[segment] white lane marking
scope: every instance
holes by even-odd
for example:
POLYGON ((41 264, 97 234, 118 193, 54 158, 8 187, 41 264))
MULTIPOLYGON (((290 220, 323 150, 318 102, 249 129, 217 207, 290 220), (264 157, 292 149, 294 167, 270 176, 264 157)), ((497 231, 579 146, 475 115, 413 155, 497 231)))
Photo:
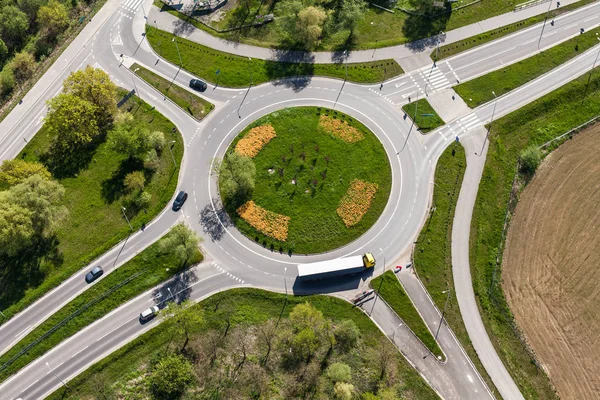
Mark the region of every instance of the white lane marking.
POLYGON ((545 35, 543 35, 543 38, 545 38, 553 35, 559 32, 557 31, 553 31, 545 35))
POLYGON ((539 39, 533 38, 535 39, 532 39, 528 41, 522 43, 521 45, 524 45, 532 43, 537 41, 539 39))
POLYGON ((598 17, 598 15, 595 15, 589 18, 584 20, 584 22, 588 22, 598 17))
POLYGON ((574 27, 578 25, 578 23, 574 23, 572 24, 567 26, 562 29, 565 30, 566 30, 570 28, 574 27))
POLYGON ((472 66, 483 61, 487 60, 491 58, 495 58, 499 56, 501 54, 512 51, 517 48, 516 47, 516 46, 496 53, 490 56, 483 58, 477 60, 469 64, 468 64, 455 69, 459 70, 467 68, 472 66))
POLYGON ((85 350, 89 347, 89 345, 85 347, 80 350, 71 356, 71 358, 73 358, 85 350))
POLYGON ((39 379, 36 380, 25 388, 21 393, 24 393, 25 392, 39 381, 39 379))
POLYGON ((28 326, 23 330, 16 335, 15 334, 15 338, 19 338, 19 337, 24 335, 32 326, 33 325, 30 325, 28 326))

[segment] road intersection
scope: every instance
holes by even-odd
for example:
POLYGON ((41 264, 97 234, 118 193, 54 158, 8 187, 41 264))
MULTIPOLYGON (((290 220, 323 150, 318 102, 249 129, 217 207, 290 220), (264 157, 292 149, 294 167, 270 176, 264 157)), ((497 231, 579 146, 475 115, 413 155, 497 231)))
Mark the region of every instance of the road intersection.
MULTIPOLYGON (((39 128, 45 109, 44 101, 56 94, 69 71, 89 64, 104 69, 120 86, 137 89, 138 94, 176 124, 184 138, 186 146, 179 186, 192 194, 181 215, 165 210, 142 232, 138 232, 97 260, 109 272, 165 234, 176 221, 182 219, 208 239, 202 247, 212 259, 195 269, 198 281, 189 295, 196 301, 217 290, 238 285, 248 285, 281 291, 285 285, 297 293, 346 291, 363 287, 364 281, 350 278, 337 282, 336 286, 303 285, 295 281, 296 263, 327 259, 358 253, 363 249, 382 248, 388 260, 398 260, 410 248, 428 212, 432 178, 437 160, 448 144, 458 136, 461 141, 482 143, 485 138, 484 124, 538 98, 590 69, 597 50, 593 49, 538 79, 497 99, 496 104, 485 104, 426 136, 417 132, 398 110, 398 105, 407 103, 409 93, 433 94, 453 85, 455 80, 465 81, 537 52, 531 45, 532 28, 430 66, 415 70, 385 83, 382 91, 378 85, 358 85, 326 78, 296 78, 240 89, 209 88, 204 95, 218 107, 201 123, 196 122, 125 68, 134 61, 162 75, 173 77, 179 68, 157 58, 143 38, 145 10, 151 9, 150 2, 145 3, 143 12, 126 11, 132 4, 111 0, 98 14, 73 48, 65 52, 74 58, 70 63, 51 69, 48 77, 54 79, 43 91, 26 96, 27 113, 8 118, 0 144, 0 159, 13 158, 39 128), (210 177, 211 160, 222 156, 229 142, 247 125, 261 116, 284 107, 314 105, 337 109, 358 119, 378 136, 386 148, 394 178, 389 202, 381 217, 369 231, 355 242, 327 254, 308 256, 291 256, 260 247, 232 228, 220 206, 215 183, 210 177)), ((75 335, 0 385, 0 390, 11 398, 41 398, 60 385, 46 367, 45 362, 64 378, 70 378, 98 359, 149 329, 155 322, 141 326, 134 317, 155 297, 145 294, 110 313, 110 323, 101 324, 108 316, 75 335), (109 330, 91 346, 86 332, 100 328, 109 330)), ((0 352, 4 352, 17 340, 84 289, 82 276, 87 268, 0 327, 0 352)), ((465 398, 475 393, 479 399, 487 389, 472 367, 461 365, 452 373, 436 371, 468 357, 460 355, 458 343, 445 342, 443 329, 440 338, 443 350, 451 356, 445 366, 435 362, 425 377, 443 398, 465 398), (447 378, 435 380, 436 374, 447 378)), ((504 398, 521 398, 517 389, 496 355, 496 360, 484 365, 504 398), (495 380, 494 368, 498 368, 505 380, 495 380)), ((549 46, 575 35, 563 22, 585 24, 587 16, 574 12, 561 17, 565 21, 555 24, 556 33, 547 28, 542 43, 549 46)), ((459 293, 473 292, 469 281, 456 285, 459 301, 474 303, 474 299, 461 300, 459 293)), ((183 70, 176 74, 175 82, 185 87, 192 76, 183 70)), ((585 27, 589 29, 600 21, 590 20, 585 27)), ((392 334, 380 321, 376 320, 387 334, 392 334)), ((479 181, 469 183, 475 191, 479 181)), ((467 328, 470 316, 463 314, 467 328)), ((407 355, 416 345, 402 351, 407 355)), ((476 350, 483 355, 488 349, 476 350)), ((487 337, 485 331, 476 333, 487 337)))

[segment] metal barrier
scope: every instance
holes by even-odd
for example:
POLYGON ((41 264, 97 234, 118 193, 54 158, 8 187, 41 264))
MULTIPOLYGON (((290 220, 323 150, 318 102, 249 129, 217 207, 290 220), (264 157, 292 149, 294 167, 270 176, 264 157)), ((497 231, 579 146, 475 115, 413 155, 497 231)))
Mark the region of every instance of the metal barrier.
POLYGON ((546 2, 551 1, 553 0, 532 0, 516 5, 514 9, 515 12, 518 11, 534 6, 545 3, 546 2))

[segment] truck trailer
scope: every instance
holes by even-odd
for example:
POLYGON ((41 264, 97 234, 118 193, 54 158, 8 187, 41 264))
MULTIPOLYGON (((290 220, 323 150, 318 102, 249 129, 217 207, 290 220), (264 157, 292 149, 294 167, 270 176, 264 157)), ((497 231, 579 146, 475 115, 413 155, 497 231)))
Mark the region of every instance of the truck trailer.
POLYGON ((371 253, 364 253, 366 254, 330 260, 312 263, 302 264, 298 264, 298 278, 302 280, 314 280, 344 275, 360 273, 367 269, 375 267, 375 259, 371 253))

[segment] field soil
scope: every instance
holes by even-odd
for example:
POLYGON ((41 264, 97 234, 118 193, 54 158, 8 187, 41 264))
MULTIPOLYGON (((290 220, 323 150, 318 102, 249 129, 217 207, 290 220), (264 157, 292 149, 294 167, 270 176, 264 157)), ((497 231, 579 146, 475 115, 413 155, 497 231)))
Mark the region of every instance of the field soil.
POLYGON ((600 378, 597 361, 600 356, 600 242, 600 140, 600 124, 588 129, 562 145, 545 159, 533 179, 522 193, 508 233, 502 271, 504 291, 517 323, 540 363, 546 370, 561 399, 597 399, 600 394, 600 378))

